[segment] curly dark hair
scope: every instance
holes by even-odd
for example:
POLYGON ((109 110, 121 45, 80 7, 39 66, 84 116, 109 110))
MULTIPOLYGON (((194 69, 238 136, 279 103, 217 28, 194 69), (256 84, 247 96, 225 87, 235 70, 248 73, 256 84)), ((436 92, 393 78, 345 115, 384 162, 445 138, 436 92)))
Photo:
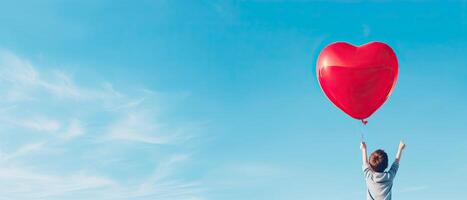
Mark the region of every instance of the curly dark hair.
POLYGON ((388 165, 388 158, 387 154, 384 150, 380 149, 378 149, 372 153, 369 160, 369 164, 373 171, 378 172, 384 172, 388 165))

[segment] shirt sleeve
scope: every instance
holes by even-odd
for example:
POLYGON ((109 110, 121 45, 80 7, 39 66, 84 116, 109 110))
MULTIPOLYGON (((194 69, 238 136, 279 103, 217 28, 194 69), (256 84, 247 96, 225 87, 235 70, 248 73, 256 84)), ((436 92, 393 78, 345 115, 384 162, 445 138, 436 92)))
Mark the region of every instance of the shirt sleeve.
POLYGON ((364 177, 367 178, 371 175, 371 169, 368 163, 364 163, 366 164, 363 164, 362 169, 364 173, 364 177))
POLYGON ((396 175, 397 172, 399 167, 399 163, 396 161, 394 161, 391 167, 388 172, 390 176, 390 179, 393 180, 396 175))

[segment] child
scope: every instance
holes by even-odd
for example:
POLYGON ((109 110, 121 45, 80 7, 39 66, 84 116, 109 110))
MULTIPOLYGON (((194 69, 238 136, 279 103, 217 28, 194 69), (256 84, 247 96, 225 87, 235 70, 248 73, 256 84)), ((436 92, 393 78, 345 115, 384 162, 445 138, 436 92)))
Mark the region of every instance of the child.
POLYGON ((397 172, 402 152, 405 148, 405 144, 401 140, 395 160, 392 164, 390 168, 387 172, 383 171, 388 167, 388 156, 383 150, 379 149, 373 152, 370 157, 369 162, 367 156, 367 151, 365 142, 361 142, 360 147, 362 152, 363 168, 366 184, 368 188, 367 193, 367 200, 391 200, 391 194, 393 183, 394 178, 397 172))

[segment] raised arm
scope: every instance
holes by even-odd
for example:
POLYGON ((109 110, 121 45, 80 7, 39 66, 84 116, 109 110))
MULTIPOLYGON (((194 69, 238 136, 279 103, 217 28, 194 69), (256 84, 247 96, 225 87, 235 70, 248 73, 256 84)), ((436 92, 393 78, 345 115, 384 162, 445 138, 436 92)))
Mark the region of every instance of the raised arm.
POLYGON ((396 156, 396 162, 399 163, 401 158, 402 153, 405 148, 405 143, 402 141, 401 140, 399 146, 396 156))
POLYGON ((362 155, 362 160, 363 166, 369 165, 368 164, 367 151, 366 144, 363 140, 360 145, 360 147, 362 155))

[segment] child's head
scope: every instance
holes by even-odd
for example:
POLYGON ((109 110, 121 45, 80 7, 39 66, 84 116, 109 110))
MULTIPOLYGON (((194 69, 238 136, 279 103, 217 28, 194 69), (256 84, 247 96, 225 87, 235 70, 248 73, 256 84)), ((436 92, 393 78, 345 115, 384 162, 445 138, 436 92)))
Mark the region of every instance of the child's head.
POLYGON ((388 165, 388 157, 386 153, 384 150, 378 149, 371 154, 369 161, 370 167, 376 172, 384 172, 388 165))

